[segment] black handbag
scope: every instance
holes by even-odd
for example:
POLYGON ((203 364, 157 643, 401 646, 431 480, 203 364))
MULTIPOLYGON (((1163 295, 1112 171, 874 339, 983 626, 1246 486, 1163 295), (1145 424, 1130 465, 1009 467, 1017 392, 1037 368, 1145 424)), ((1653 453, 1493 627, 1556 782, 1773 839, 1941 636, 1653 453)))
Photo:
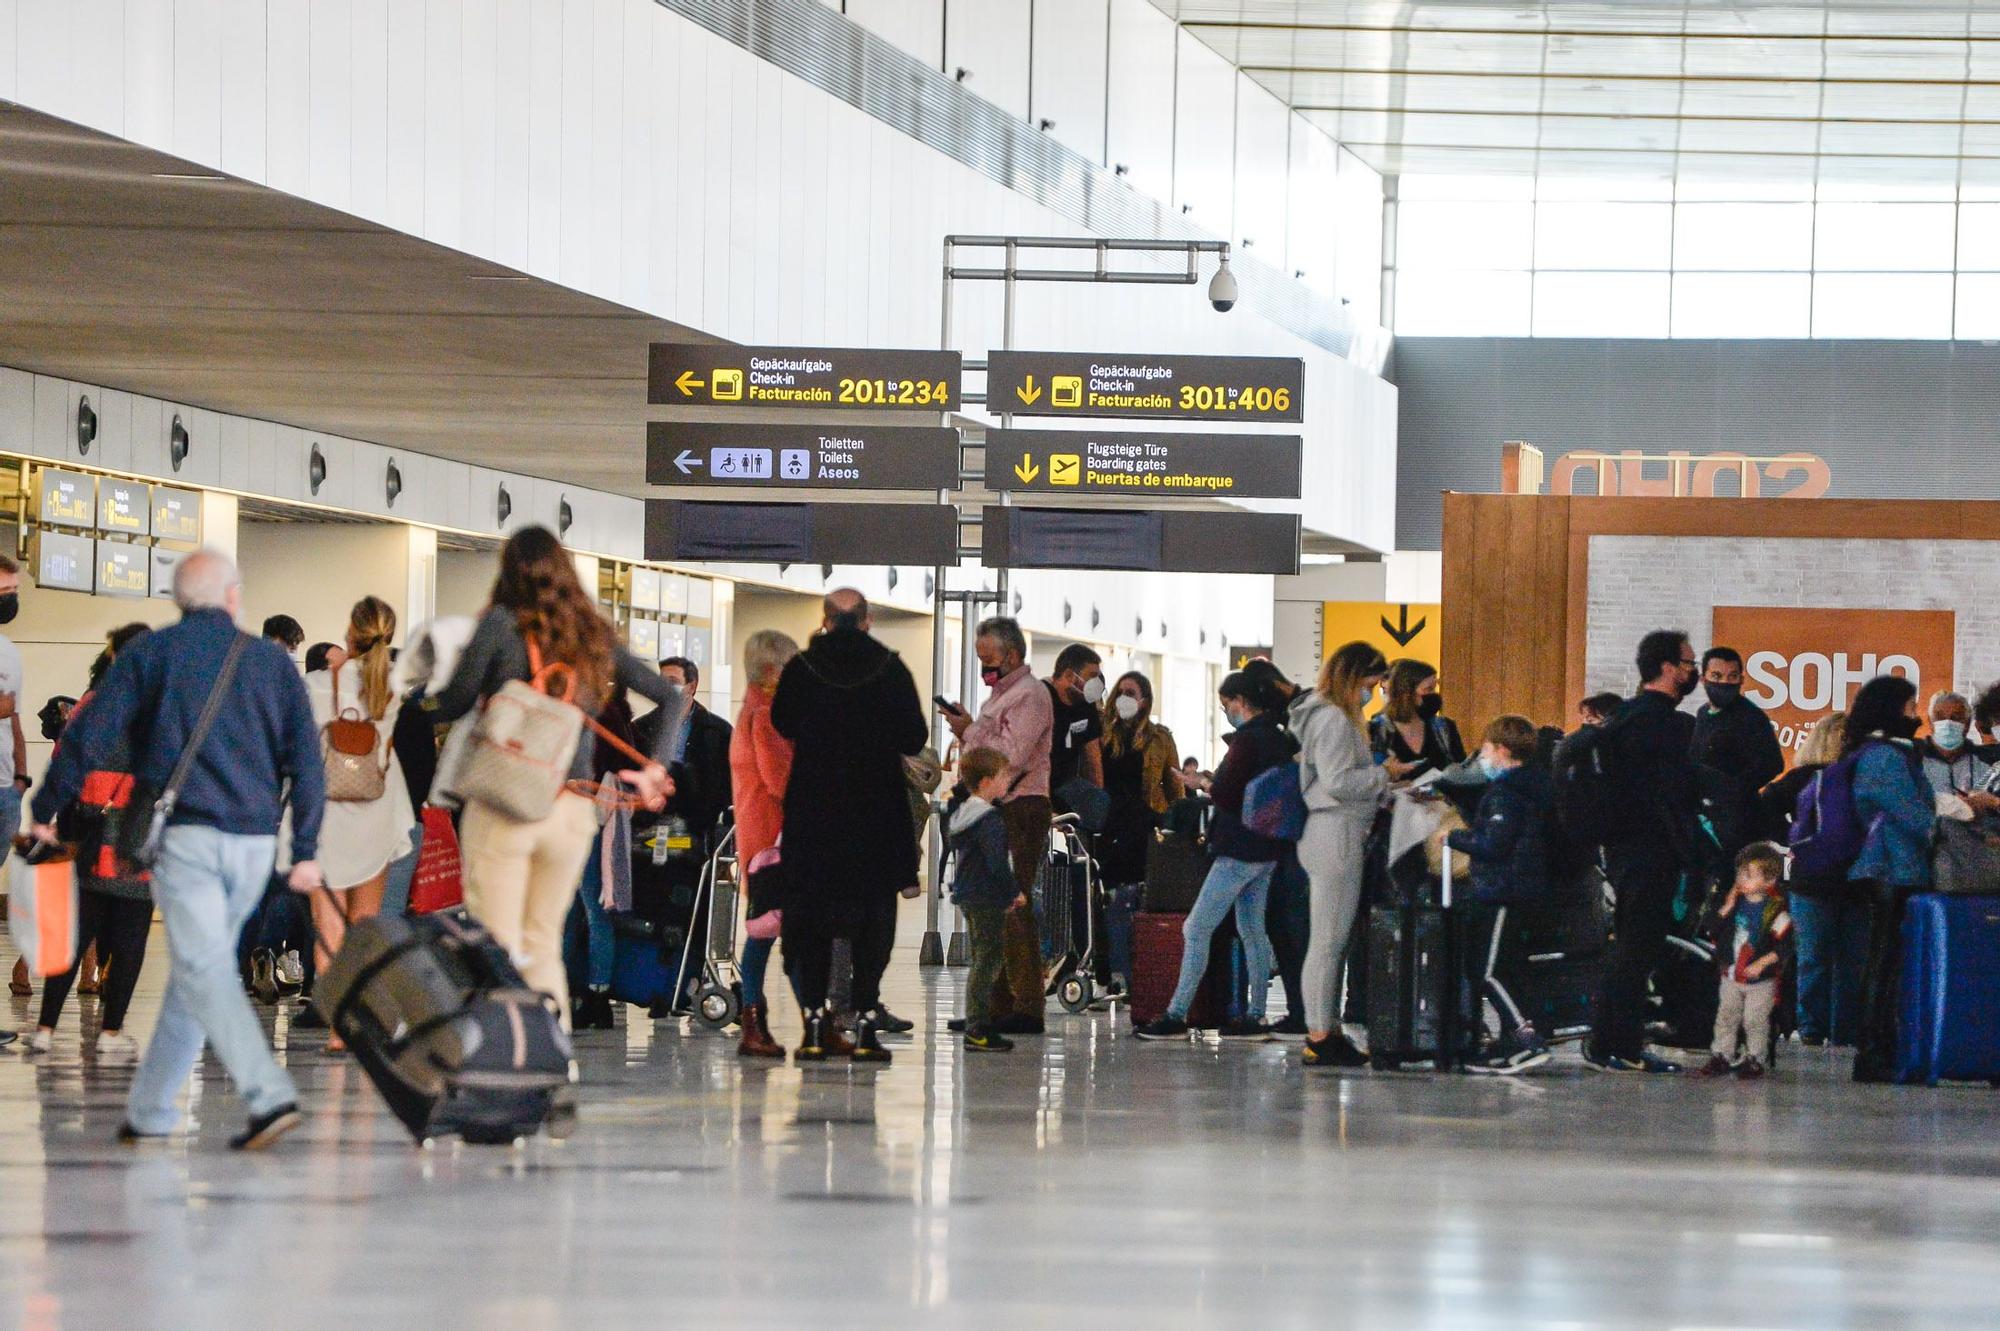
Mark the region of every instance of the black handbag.
POLYGON ((1156 834, 1148 847, 1145 881, 1140 909, 1148 913, 1186 914, 1191 911, 1209 871, 1210 857, 1205 842, 1201 839, 1164 831, 1156 834))
POLYGON ((156 790, 142 779, 136 779, 128 807, 131 815, 114 823, 117 854, 139 868, 151 868, 156 862, 166 830, 191 769, 219 714, 240 658, 251 638, 237 631, 202 709, 165 786, 156 790), (148 816, 135 816, 143 809, 148 816))

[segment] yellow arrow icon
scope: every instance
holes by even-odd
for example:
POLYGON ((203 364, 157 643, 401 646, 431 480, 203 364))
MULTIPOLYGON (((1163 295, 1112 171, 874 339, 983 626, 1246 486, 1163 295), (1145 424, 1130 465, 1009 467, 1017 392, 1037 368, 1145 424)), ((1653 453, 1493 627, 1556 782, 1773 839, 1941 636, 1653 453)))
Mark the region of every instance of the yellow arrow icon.
POLYGON ((1024 380, 1024 384, 1016 389, 1017 396, 1025 404, 1032 405, 1038 401, 1041 396, 1041 391, 1035 384, 1033 374, 1028 374, 1024 380))
POLYGON ((705 386, 704 380, 693 377, 691 370, 684 370, 675 381, 675 386, 686 396, 692 396, 696 390, 705 386))
POLYGON ((1040 468, 1035 465, 1032 455, 1024 455, 1021 461, 1017 463, 1013 470, 1018 479, 1024 484, 1031 483, 1040 475, 1040 468))

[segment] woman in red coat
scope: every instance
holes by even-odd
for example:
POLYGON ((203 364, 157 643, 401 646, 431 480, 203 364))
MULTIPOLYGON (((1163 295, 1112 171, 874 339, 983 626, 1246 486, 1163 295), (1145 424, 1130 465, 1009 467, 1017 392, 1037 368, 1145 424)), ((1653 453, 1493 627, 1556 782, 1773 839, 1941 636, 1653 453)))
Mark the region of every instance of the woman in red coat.
MULTIPOLYGON (((783 803, 792 761, 792 744, 774 729, 771 718, 772 697, 784 666, 800 651, 795 641, 783 633, 768 629, 751 635, 745 644, 744 659, 749 685, 730 743, 730 762, 734 793, 737 861, 745 874, 758 856, 778 843, 783 821, 783 803)), ((783 1059, 785 1050, 770 1035, 763 981, 776 937, 747 939, 740 968, 742 1001, 740 1054, 749 1057, 783 1059)))

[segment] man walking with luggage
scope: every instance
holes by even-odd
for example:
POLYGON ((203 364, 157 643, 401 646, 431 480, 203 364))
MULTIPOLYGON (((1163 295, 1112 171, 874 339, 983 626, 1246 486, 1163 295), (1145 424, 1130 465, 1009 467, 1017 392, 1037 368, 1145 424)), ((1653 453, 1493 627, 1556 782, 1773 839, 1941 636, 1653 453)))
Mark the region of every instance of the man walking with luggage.
POLYGON ((237 629, 243 589, 231 558, 206 548, 187 556, 176 569, 172 594, 184 617, 175 625, 146 635, 121 652, 92 703, 66 733, 32 807, 37 838, 55 840, 55 816, 77 796, 84 773, 100 768, 120 737, 129 737, 137 764, 133 816, 147 820, 163 791, 171 809, 152 869, 153 892, 165 922, 172 968, 159 1020, 134 1081, 118 1140, 131 1144, 171 1135, 182 1119, 176 1101, 205 1045, 213 1049, 248 1105, 249 1126, 229 1142, 234 1150, 266 1148, 300 1122, 293 1081, 276 1063, 238 978, 234 943, 271 875, 287 782, 292 813, 292 889, 305 892, 323 884, 316 858, 325 787, 321 752, 303 682, 282 648, 237 629))
POLYGON ((996 616, 979 624, 975 646, 990 693, 976 720, 962 709, 946 713, 946 721, 965 749, 988 747, 1005 754, 1012 776, 1000 809, 1008 831, 1017 885, 1027 904, 1008 912, 1005 937, 1006 965, 993 997, 992 1016, 1000 1033, 1039 1035, 1044 1031, 1045 988, 1041 959, 1041 938, 1033 901, 1034 884, 1046 855, 1053 816, 1049 785, 1054 714, 1050 690, 1037 686, 1027 659, 1027 642, 1016 620, 996 616))
POLYGON ((1697 789, 1691 753, 1694 719, 1677 709, 1695 687, 1699 666, 1686 633, 1660 629, 1643 637, 1636 656, 1642 688, 1606 722, 1606 763, 1630 813, 1628 822, 1605 840, 1605 866, 1616 893, 1614 939, 1601 984, 1585 1061, 1607 1072, 1677 1073, 1680 1067, 1645 1050, 1646 984, 1664 949, 1681 875, 1694 868, 1694 829, 1697 789))

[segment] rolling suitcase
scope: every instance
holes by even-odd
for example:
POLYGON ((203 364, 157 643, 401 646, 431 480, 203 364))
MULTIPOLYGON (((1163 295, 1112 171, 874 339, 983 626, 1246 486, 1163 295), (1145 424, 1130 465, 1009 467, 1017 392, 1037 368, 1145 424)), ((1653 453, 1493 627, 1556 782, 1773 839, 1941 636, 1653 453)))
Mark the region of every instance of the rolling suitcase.
POLYGON ((615 1000, 650 1008, 674 1004, 685 952, 686 934, 679 928, 661 925, 636 914, 617 912, 610 915, 614 939, 614 965, 610 993, 615 1000))
POLYGON ((1589 1031, 1608 946, 1609 914, 1605 907, 1603 875, 1594 864, 1558 884, 1545 901, 1509 906, 1495 974, 1542 1037, 1552 1043, 1580 1037, 1589 1031))
POLYGON ((571 1044, 548 997, 529 989, 504 949, 462 908, 414 917, 380 916, 351 924, 340 953, 317 980, 313 1002, 351 1050, 398 1119, 418 1142, 453 1133, 474 1144, 506 1142, 537 1131, 549 1115, 555 1091, 570 1081, 571 1044))
POLYGON ((2000 1081, 2000 897, 1949 896, 1925 892, 1909 899, 1902 935, 1903 957, 1900 994, 1896 1078, 1900 1084, 1936 1085, 1940 1080, 2000 1081))
POLYGON ((1366 1010, 1370 1062, 1378 1070, 1390 1070, 1411 1062, 1430 1060, 1442 1071, 1457 1062, 1459 980, 1453 935, 1455 922, 1451 909, 1450 850, 1445 849, 1444 871, 1436 887, 1437 905, 1420 899, 1373 907, 1368 914, 1366 961, 1367 975, 1366 1010))
MULTIPOLYGON (((1183 951, 1184 914, 1141 911, 1133 920, 1132 967, 1128 1004, 1133 1025, 1146 1024, 1164 1015, 1178 981, 1183 951)), ((1240 946, 1232 923, 1225 921, 1212 938, 1209 967, 1189 1009, 1187 1024, 1198 1029, 1215 1029, 1227 1016, 1230 1008, 1229 995, 1240 946)))

